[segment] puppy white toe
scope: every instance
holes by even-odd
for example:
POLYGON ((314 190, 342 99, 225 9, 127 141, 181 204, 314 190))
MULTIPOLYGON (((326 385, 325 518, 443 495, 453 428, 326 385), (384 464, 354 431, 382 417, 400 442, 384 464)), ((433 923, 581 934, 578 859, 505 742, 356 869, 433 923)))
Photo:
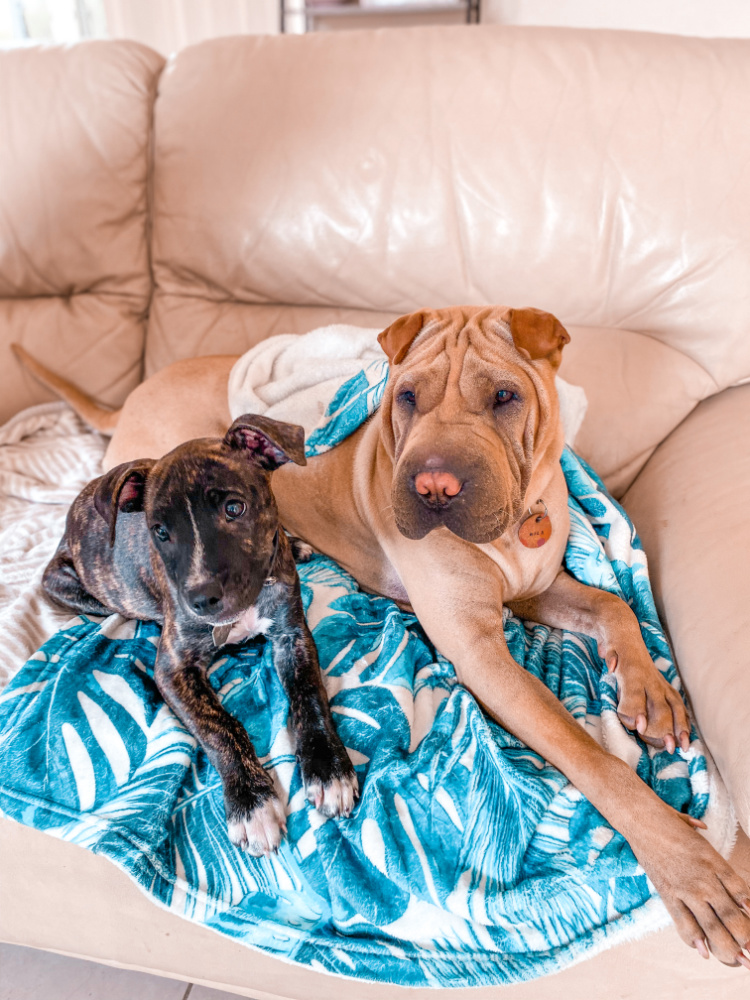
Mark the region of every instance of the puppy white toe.
POLYGON ((305 792, 307 800, 317 809, 320 809, 324 800, 324 794, 323 785, 319 782, 311 782, 305 786, 305 792))
POLYGON ((278 850, 283 836, 286 832, 286 817, 280 803, 276 797, 272 797, 244 815, 238 815, 228 822, 228 831, 230 839, 235 846, 255 857, 266 856, 278 850))
POLYGON ((295 536, 290 538, 294 559, 298 562, 306 562, 310 560, 315 552, 312 546, 295 536))
POLYGON ((333 779, 325 785, 317 782, 311 783, 306 787, 306 794, 307 798, 321 814, 331 818, 336 817, 347 817, 351 813, 355 801, 359 794, 357 775, 353 773, 340 779, 333 779))

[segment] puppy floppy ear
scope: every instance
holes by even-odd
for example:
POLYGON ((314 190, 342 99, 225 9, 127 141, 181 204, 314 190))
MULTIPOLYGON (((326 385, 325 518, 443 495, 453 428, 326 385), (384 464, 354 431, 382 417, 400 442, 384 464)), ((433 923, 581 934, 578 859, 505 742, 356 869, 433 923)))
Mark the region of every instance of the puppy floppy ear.
POLYGON ((390 363, 395 365, 400 363, 406 355, 411 345, 430 318, 429 310, 421 310, 401 317, 378 335, 378 341, 388 357, 390 363))
POLYGON ((563 348, 570 340, 570 336, 556 317, 549 313, 533 308, 511 309, 509 321, 511 332, 516 348, 530 360, 547 359, 556 370, 560 366, 563 348))
POLYGON ((252 414, 243 414, 234 421, 225 435, 224 442, 229 448, 246 452, 249 458, 270 472, 291 460, 299 465, 307 465, 304 447, 304 427, 252 414))
POLYGON ((110 546, 114 545, 116 534, 116 520, 119 512, 128 513, 142 511, 147 478, 150 470, 155 463, 154 459, 142 459, 118 465, 101 477, 94 492, 94 504, 97 511, 110 528, 110 546))

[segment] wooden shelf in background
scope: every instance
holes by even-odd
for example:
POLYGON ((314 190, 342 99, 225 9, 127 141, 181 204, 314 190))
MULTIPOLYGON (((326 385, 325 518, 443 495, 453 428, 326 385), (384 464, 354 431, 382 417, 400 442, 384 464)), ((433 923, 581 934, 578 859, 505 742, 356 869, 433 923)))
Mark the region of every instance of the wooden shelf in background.
POLYGON ((315 30, 315 20, 319 18, 337 18, 377 16, 387 16, 454 13, 465 13, 467 23, 480 23, 480 0, 447 0, 422 3, 412 2, 369 5, 352 2, 337 4, 333 3, 307 4, 299 8, 287 7, 288 0, 280 0, 280 27, 283 34, 286 29, 286 19, 290 16, 300 16, 305 18, 306 31, 315 30))

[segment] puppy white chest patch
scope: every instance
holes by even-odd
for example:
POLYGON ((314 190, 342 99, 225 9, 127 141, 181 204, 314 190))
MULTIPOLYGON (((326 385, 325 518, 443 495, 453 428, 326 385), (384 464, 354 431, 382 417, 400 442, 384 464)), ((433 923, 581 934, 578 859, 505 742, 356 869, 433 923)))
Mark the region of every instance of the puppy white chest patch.
POLYGON ((227 644, 237 644, 255 636, 266 633, 273 623, 272 619, 261 615, 255 605, 246 609, 238 620, 233 623, 221 626, 216 626, 213 630, 213 637, 214 643, 217 647, 227 644))

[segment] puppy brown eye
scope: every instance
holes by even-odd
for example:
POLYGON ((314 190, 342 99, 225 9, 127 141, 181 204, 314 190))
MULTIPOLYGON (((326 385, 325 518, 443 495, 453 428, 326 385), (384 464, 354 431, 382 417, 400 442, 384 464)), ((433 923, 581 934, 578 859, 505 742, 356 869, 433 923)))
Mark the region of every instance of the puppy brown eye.
POLYGON ((169 533, 163 525, 159 524, 154 524, 151 529, 153 534, 159 541, 164 542, 168 541, 170 537, 169 533))
POLYGON ((224 507, 225 515, 228 521, 234 520, 242 516, 246 510, 246 505, 244 502, 236 500, 228 500, 224 507))
POLYGON ((518 398, 516 394, 512 390, 502 389, 496 393, 496 403, 501 405, 518 398))
POLYGON ((398 401, 408 407, 414 407, 416 403, 415 393, 410 390, 405 390, 398 395, 398 401))

